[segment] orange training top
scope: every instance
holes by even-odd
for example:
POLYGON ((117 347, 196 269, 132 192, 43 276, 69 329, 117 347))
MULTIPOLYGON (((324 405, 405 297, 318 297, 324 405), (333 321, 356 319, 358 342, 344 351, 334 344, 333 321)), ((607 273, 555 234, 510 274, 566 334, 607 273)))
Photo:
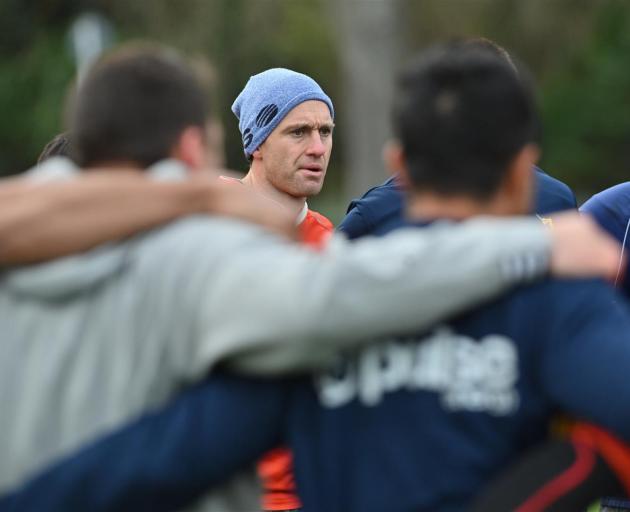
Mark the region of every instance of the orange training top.
MULTIPOLYGON (((262 508, 267 511, 279 511, 297 509, 301 507, 301 503, 296 493, 295 485, 292 468, 292 453, 285 447, 279 447, 267 453, 258 464, 258 475, 263 486, 262 508)), ((323 247, 335 228, 329 219, 317 212, 309 209, 306 203, 298 218, 298 227, 303 243, 318 249, 323 247)), ((219 177, 228 183, 242 183, 240 179, 224 176, 219 177)))
MULTIPOLYGON (((262 509, 269 511, 277 511, 297 509, 301 507, 301 503, 296 493, 295 485, 292 468, 292 454, 286 447, 281 447, 268 452, 261 460, 258 465, 258 474, 261 480, 263 488, 262 509)), ((323 247, 331 235, 334 228, 331 221, 316 211, 307 210, 303 220, 298 224, 302 239, 307 245, 317 248, 323 247)))

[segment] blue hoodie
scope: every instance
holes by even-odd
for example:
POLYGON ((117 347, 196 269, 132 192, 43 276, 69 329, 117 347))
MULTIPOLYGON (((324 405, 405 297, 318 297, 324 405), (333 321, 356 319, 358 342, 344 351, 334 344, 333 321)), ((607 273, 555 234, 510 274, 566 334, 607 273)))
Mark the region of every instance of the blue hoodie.
MULTIPOLYGON (((593 196, 581 206, 580 211, 592 215, 599 225, 621 243, 627 257, 627 250, 630 246, 630 238, 628 234, 630 226, 630 182, 626 182, 607 189, 593 196)), ((621 259, 616 280, 616 284, 620 286, 626 295, 630 297, 630 270, 627 266, 622 266, 621 259)))

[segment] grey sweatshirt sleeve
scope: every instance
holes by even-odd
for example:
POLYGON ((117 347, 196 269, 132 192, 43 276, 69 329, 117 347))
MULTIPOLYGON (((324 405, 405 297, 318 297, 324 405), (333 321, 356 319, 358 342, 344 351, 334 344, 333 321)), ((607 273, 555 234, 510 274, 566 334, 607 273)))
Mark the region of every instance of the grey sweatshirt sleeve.
POLYGON ((437 225, 424 229, 404 229, 385 237, 349 242, 337 236, 322 254, 262 236, 232 252, 198 299, 197 329, 192 338, 190 370, 201 373, 221 360, 237 371, 255 374, 276 374, 293 372, 329 364, 341 349, 352 347, 383 335, 402 334, 421 329, 504 291, 513 284, 535 278, 546 272, 550 253, 550 238, 544 227, 534 218, 507 220, 475 220, 456 225, 437 225))

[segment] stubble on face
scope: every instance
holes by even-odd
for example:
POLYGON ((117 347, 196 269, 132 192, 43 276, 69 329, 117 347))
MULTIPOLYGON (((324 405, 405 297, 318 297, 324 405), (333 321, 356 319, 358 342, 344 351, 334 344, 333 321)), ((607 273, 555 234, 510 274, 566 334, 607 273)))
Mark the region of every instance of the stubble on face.
POLYGON ((274 188, 283 193, 296 198, 307 198, 318 194, 322 188, 332 148, 332 132, 334 125, 327 105, 321 101, 311 100, 302 103, 291 110, 265 141, 258 149, 254 157, 259 160, 265 180, 274 188))

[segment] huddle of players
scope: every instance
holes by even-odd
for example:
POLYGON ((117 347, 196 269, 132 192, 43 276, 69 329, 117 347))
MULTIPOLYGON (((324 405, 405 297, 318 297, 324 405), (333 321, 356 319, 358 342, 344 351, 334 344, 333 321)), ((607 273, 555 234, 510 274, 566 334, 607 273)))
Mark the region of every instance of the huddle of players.
MULTIPOLYGON (((231 469, 238 470, 284 440, 289 442, 295 455, 295 471, 304 508, 311 510, 462 510, 511 461, 545 440, 549 420, 560 411, 593 422, 630 441, 629 394, 621 368, 630 363, 630 345, 622 338, 630 320, 619 297, 602 282, 545 280, 442 324, 401 324, 376 334, 397 335, 345 355, 333 373, 320 368, 315 379, 259 383, 216 374, 196 389, 182 393, 171 405, 72 455, 39 477, 4 499, 0 506, 57 508, 168 509, 191 503, 213 484, 220 484, 231 469), (114 486, 91 485, 113 478, 114 486), (152 453, 156 446, 165 447, 161 455, 152 453), (194 465, 180 463, 194 456, 194 465), (155 485, 145 494, 147 481, 155 485)), ((535 179, 537 215, 576 206, 568 188, 536 168, 538 121, 529 86, 508 61, 486 42, 458 42, 431 49, 410 65, 400 79, 393 113, 397 142, 389 147, 387 159, 398 183, 407 190, 407 218, 403 217, 402 195, 391 181, 371 191, 354 205, 341 227, 344 231, 382 234, 403 226, 424 231, 436 219, 462 220, 479 215, 520 215, 531 211, 535 179), (546 208, 549 198, 567 202, 546 208)), ((329 222, 307 209, 306 198, 320 191, 332 146, 333 103, 310 78, 285 70, 270 70, 252 78, 234 104, 250 165, 245 182, 288 210, 303 223, 309 217, 320 234, 330 230, 329 222)), ((584 424, 574 430, 601 472, 609 471, 610 493, 623 493, 623 444, 611 435, 584 424), (615 446, 615 457, 600 449, 601 439, 615 446)), ((255 351, 234 363, 234 368, 255 373, 280 373, 319 366, 271 348, 262 355, 255 351)), ((202 134, 179 125, 185 136, 175 156, 190 169, 203 168, 202 134)), ((537 497, 538 480, 529 488, 511 492, 510 501, 480 509, 512 509, 535 498, 546 506, 569 507, 566 496, 537 497)), ((128 134, 105 148, 93 161, 79 157, 82 165, 117 161, 128 145, 139 146, 128 134)), ((77 135, 79 148, 104 147, 98 131, 89 129, 89 122, 77 135)), ((512 260, 512 266, 531 267, 530 275, 538 273, 543 256, 534 250, 526 259, 512 260)), ((181 165, 159 163, 152 172, 160 176, 182 174, 181 165)), ((149 168, 162 158, 145 147, 135 160, 149 168)), ((272 499, 264 507, 285 510, 299 503, 272 499)), ((470 287, 471 274, 455 283, 462 292, 470 287)), ((382 272, 401 264, 401 260, 384 261, 382 272)), ((475 255, 461 246, 462 265, 475 255)), ((286 455, 274 482, 285 477, 286 455)), ((280 495, 290 490, 290 482, 279 482, 280 495)), ((309 281, 292 293, 309 293, 309 281)), ((355 325, 365 338, 372 332, 355 325)))

